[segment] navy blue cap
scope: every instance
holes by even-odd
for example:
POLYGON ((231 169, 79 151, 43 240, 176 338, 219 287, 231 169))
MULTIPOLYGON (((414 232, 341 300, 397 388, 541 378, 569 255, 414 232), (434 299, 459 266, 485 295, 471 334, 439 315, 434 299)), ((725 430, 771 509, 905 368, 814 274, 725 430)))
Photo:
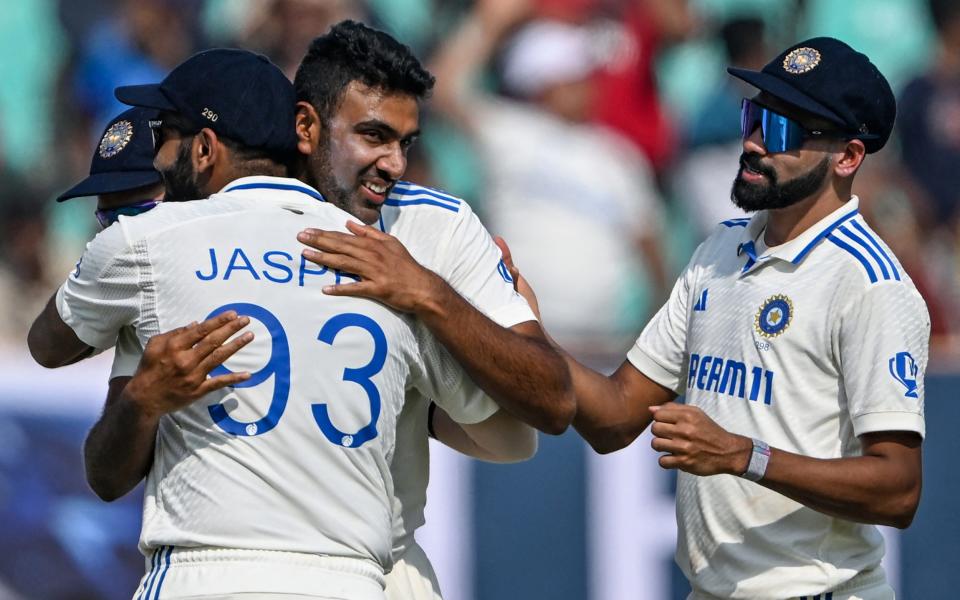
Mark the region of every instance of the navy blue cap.
POLYGON ((294 128, 296 99, 293 85, 276 65, 263 56, 241 49, 212 49, 195 54, 173 69, 161 83, 120 87, 115 90, 116 98, 126 104, 153 108, 175 113, 199 129, 208 128, 249 148, 283 153, 295 151, 297 141, 294 128))
POLYGON ((150 121, 159 119, 159 112, 153 109, 141 108, 132 108, 115 117, 105 129, 92 159, 88 177, 56 198, 58 202, 77 197, 93 196, 130 190, 160 182, 160 174, 153 168, 154 148, 153 136, 150 127, 150 121))
POLYGON ((730 74, 791 105, 835 123, 843 132, 863 141, 868 153, 879 151, 886 143, 893 129, 896 113, 896 100, 888 81, 866 55, 858 52, 840 40, 828 37, 818 37, 801 42, 787 49, 758 72, 737 68, 727 68, 730 74))

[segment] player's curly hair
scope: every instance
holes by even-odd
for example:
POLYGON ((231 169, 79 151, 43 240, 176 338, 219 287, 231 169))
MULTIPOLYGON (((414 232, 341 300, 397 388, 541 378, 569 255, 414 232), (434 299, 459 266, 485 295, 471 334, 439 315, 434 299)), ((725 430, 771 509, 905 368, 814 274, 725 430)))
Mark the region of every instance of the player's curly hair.
POLYGON ((298 101, 307 101, 316 109, 321 120, 326 124, 338 108, 346 88, 353 81, 358 81, 369 87, 383 90, 389 93, 404 93, 421 100, 428 97, 436 80, 422 65, 410 48, 387 34, 351 20, 345 20, 335 25, 325 34, 313 40, 297 71, 294 82, 298 101))

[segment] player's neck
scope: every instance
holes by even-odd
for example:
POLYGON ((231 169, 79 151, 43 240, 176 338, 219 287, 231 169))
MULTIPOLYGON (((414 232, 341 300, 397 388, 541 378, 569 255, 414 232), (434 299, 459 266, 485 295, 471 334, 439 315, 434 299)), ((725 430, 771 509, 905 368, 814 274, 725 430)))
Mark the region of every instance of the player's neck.
POLYGON ((809 197, 788 207, 769 211, 764 238, 765 244, 769 247, 777 246, 790 241, 797 237, 846 203, 851 197, 849 190, 843 191, 829 186, 817 194, 809 197))

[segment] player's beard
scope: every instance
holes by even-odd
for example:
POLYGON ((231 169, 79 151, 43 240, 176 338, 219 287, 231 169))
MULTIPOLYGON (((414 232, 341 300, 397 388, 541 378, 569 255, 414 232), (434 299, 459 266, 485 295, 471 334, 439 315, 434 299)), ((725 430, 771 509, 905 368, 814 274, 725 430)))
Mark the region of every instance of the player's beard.
POLYGON ((759 154, 751 153, 742 153, 740 159, 741 165, 745 165, 751 169, 766 176, 767 183, 749 183, 741 178, 739 172, 732 186, 731 197, 734 204, 746 212, 784 208, 797 203, 811 196, 821 188, 829 170, 830 158, 826 157, 808 172, 793 179, 781 183, 774 169, 761 163, 759 154))
POLYGON ((203 195, 199 187, 190 156, 192 144, 192 139, 188 140, 184 139, 179 145, 175 161, 171 167, 159 171, 165 190, 164 202, 179 202, 200 199, 203 195))
POLYGON ((357 218, 369 224, 375 222, 379 215, 380 207, 372 204, 362 197, 358 189, 360 179, 359 175, 353 182, 353 187, 345 187, 339 182, 334 173, 331 157, 333 152, 328 140, 320 145, 315 153, 308 158, 307 182, 321 192, 327 201, 357 218), (370 215, 375 215, 371 220, 370 215))

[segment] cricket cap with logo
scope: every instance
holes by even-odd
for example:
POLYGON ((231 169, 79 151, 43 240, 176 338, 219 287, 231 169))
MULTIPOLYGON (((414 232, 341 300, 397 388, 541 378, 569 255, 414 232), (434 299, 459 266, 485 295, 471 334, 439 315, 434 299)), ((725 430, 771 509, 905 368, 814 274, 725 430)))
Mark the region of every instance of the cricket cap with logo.
POLYGON ((176 114, 199 129, 206 128, 249 148, 281 153, 296 152, 295 117, 295 92, 292 84, 278 67, 265 57, 245 50, 220 48, 203 51, 192 56, 176 67, 160 83, 118 87, 115 91, 116 98, 127 105, 147 107, 176 114))
POLYGON ((791 105, 836 124, 839 131, 854 139, 862 140, 868 153, 876 152, 885 145, 893 129, 896 113, 896 100, 888 81, 866 55, 858 52, 842 41, 828 37, 817 37, 795 44, 783 52, 759 71, 728 67, 730 74, 791 105))
POLYGON ((132 190, 161 182, 160 175, 153 167, 154 145, 151 123, 159 118, 159 112, 154 109, 136 107, 126 110, 111 121, 104 130, 92 157, 89 176, 57 197, 58 202, 78 197, 95 196, 132 190))

